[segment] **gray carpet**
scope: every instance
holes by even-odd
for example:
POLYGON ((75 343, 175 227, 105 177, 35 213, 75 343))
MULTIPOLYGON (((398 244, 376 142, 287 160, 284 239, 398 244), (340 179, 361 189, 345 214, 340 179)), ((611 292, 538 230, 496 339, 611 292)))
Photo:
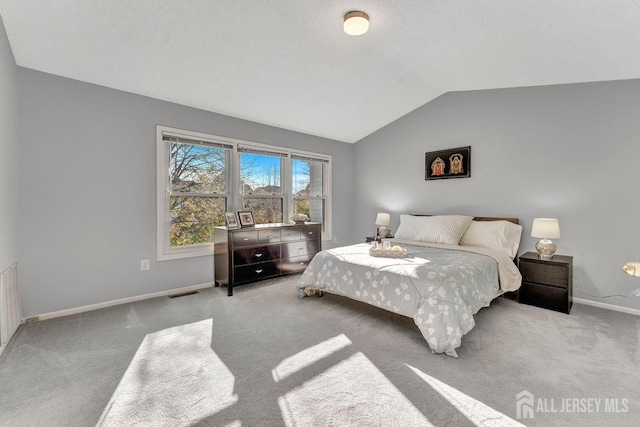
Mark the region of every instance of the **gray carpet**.
POLYGON ((175 299, 159 298, 22 326, 0 360, 0 426, 222 425, 427 425, 539 425, 618 426, 637 425, 640 418, 640 318, 576 304, 570 316, 500 298, 476 315, 477 327, 464 338, 458 359, 432 354, 412 320, 333 295, 298 299, 294 286, 297 276, 237 288, 233 297, 226 297, 226 288, 206 289, 199 294, 175 299), (517 420, 516 395, 525 389, 534 395, 534 419, 517 420))

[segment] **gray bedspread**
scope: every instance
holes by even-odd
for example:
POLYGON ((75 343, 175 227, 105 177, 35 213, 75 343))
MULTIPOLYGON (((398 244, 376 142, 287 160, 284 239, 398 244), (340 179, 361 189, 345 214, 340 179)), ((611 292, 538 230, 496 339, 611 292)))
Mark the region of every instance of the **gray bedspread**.
POLYGON ((413 318, 433 352, 439 353, 444 352, 453 357, 457 357, 455 349, 461 345, 461 338, 475 326, 473 315, 499 294, 498 262, 489 256, 464 250, 456 250, 417 246, 403 245, 412 257, 402 259, 373 257, 369 255, 370 244, 358 244, 320 252, 313 258, 297 285, 302 296, 320 290, 344 296, 413 318))

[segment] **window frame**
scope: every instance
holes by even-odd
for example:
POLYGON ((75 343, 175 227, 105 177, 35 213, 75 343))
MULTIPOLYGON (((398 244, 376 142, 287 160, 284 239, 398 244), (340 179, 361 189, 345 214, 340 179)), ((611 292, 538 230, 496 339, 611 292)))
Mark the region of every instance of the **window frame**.
POLYGON ((238 147, 236 147, 238 158, 238 173, 233 175, 238 177, 238 183, 237 188, 239 193, 237 206, 239 210, 244 210, 244 199, 281 199, 283 222, 286 222, 288 206, 287 186, 286 185, 286 165, 290 156, 289 150, 283 149, 277 152, 272 150, 262 150, 259 148, 267 148, 262 143, 260 147, 258 147, 251 145, 246 142, 242 144, 242 148, 256 151, 239 152, 238 147), (240 158, 242 154, 254 154, 271 155, 280 159, 280 182, 281 194, 251 194, 247 195, 242 193, 242 182, 240 162, 240 158), (287 153, 286 157, 282 156, 282 154, 287 153), (258 151, 262 151, 262 153, 258 153, 258 151))
POLYGON ((289 170, 290 184, 290 198, 289 211, 292 216, 295 209, 294 205, 296 200, 324 200, 324 221, 322 224, 322 240, 332 240, 331 225, 331 182, 331 160, 330 156, 325 156, 314 153, 296 150, 292 150, 290 154, 289 170), (292 166, 293 162, 293 156, 297 156, 307 158, 310 160, 324 160, 327 162, 322 162, 323 169, 322 196, 296 196, 293 190, 293 170, 292 166))
MULTIPOLYGON (((170 227, 171 215, 170 210, 169 143, 162 138, 165 133, 188 139, 194 139, 232 146, 227 164, 225 197, 227 202, 227 212, 236 212, 242 209, 242 201, 240 167, 240 148, 286 154, 286 156, 281 156, 281 186, 283 190, 281 195, 252 195, 247 197, 258 198, 283 198, 283 222, 289 222, 294 210, 295 197, 293 193, 292 163, 294 155, 325 160, 323 172, 323 197, 308 197, 312 199, 324 198, 325 206, 322 241, 332 241, 332 191, 331 178, 332 156, 324 154, 226 137, 158 125, 156 129, 157 171, 157 260, 161 261, 213 255, 214 242, 174 247, 170 247, 170 227)), ((216 193, 215 197, 223 196, 216 193)))

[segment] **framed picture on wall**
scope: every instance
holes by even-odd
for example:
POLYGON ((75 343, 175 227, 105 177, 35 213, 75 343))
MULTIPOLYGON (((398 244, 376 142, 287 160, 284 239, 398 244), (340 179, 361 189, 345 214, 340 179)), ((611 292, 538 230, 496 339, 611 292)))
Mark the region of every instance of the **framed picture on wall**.
POLYGON ((238 212, 240 223, 242 227, 251 227, 255 225, 253 216, 251 211, 240 211, 242 212, 238 212))
POLYGON ((470 156, 471 146, 428 152, 425 155, 425 180, 431 180, 455 178, 466 178, 470 177, 470 164, 471 166, 470 156))
POLYGON ((225 215, 226 222, 228 230, 229 229, 235 229, 240 228, 240 224, 237 216, 235 212, 226 212, 225 215))

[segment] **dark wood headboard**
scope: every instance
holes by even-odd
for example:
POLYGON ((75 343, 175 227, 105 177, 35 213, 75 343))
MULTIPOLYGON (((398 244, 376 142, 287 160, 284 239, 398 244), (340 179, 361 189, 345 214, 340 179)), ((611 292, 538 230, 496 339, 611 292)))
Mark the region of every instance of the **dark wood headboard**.
MULTIPOLYGON (((494 217, 474 217, 474 220, 479 221, 498 221, 502 220, 510 222, 515 224, 519 224, 519 220, 518 218, 494 217)), ((431 216, 433 215, 425 214, 411 214, 409 215, 418 216, 431 216)))

